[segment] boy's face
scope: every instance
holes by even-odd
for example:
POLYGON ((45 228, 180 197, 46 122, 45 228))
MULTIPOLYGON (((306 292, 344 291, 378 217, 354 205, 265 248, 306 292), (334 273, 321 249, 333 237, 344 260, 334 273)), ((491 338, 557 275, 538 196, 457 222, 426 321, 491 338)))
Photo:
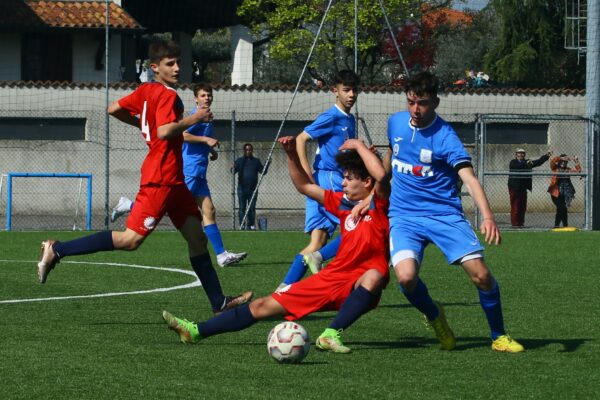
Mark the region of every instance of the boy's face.
POLYGON ((346 112, 349 112, 352 107, 356 101, 358 94, 358 88, 342 84, 339 84, 334 86, 332 90, 336 97, 336 104, 346 112))
POLYGON ((212 91, 207 91, 202 89, 198 91, 198 92, 195 99, 196 104, 200 107, 206 107, 210 108, 211 105, 213 101, 213 95, 212 91))
POLYGON ((428 94, 425 94, 421 96, 417 96, 414 92, 407 92, 407 105, 411 118, 412 125, 416 127, 426 127, 435 119, 435 111, 439 103, 439 98, 428 94))
POLYGON ((163 57, 158 64, 152 63, 150 66, 155 75, 155 79, 159 82, 164 84, 168 86, 172 86, 177 84, 179 75, 180 67, 180 61, 178 57, 163 57))
POLYGON ((364 180, 352 173, 348 171, 344 171, 342 184, 343 192, 349 200, 356 201, 361 200, 365 198, 369 195, 372 188, 371 185, 371 177, 364 180))

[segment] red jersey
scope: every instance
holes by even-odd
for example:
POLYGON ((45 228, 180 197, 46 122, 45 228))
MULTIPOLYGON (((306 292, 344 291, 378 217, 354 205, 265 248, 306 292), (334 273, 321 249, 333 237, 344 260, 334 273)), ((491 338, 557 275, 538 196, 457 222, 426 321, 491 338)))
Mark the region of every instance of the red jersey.
POLYGON ((376 195, 373 196, 368 214, 362 217, 355 223, 351 214, 354 203, 344 198, 342 192, 325 191, 324 204, 326 210, 339 218, 342 240, 335 259, 330 263, 326 267, 322 272, 329 274, 345 273, 359 269, 367 270, 373 268, 379 270, 386 278, 389 273, 389 220, 387 216, 389 201, 376 195))
POLYGON ((174 89, 157 82, 143 83, 134 92, 118 101, 119 105, 134 115, 139 115, 141 134, 150 149, 142 165, 141 172, 141 185, 155 184, 164 185, 178 185, 184 183, 182 153, 183 135, 178 135, 167 140, 162 140, 157 137, 157 128, 165 124, 180 121, 184 110, 183 103, 174 89))

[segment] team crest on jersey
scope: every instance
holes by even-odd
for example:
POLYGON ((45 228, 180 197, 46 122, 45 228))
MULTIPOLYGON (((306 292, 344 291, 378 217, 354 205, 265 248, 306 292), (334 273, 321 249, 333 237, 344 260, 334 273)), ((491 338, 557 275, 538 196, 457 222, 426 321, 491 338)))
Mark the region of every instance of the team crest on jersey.
POLYGON ((346 218, 344 222, 344 224, 346 231, 351 231, 355 229, 358 225, 360 221, 361 218, 360 218, 356 221, 355 222, 354 217, 350 213, 346 218))
POLYGON ((399 152, 399 143, 395 143, 393 146, 393 152, 394 156, 397 156, 399 152))
POLYGON ((421 149, 420 156, 420 161, 424 163, 431 163, 432 159, 432 151, 428 149, 421 149))
POLYGON ((144 220, 144 226, 147 230, 151 230, 155 228, 156 224, 156 220, 155 218, 150 216, 151 217, 146 217, 144 220))

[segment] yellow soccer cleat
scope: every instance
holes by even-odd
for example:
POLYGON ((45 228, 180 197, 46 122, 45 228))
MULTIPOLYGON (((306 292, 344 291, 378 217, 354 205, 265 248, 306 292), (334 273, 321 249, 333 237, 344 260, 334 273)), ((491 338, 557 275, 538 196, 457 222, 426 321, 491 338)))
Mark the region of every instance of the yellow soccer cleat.
POLYGON ((525 351, 525 347, 513 339, 508 335, 502 335, 495 339, 492 343, 491 348, 496 351, 502 352, 515 353, 519 353, 525 351))
POLYGON ((453 350, 456 345, 456 340, 453 332, 449 326, 445 316, 444 310, 441 304, 437 302, 434 302, 439 311, 438 317, 432 321, 426 320, 426 324, 434 330, 443 350, 453 350))

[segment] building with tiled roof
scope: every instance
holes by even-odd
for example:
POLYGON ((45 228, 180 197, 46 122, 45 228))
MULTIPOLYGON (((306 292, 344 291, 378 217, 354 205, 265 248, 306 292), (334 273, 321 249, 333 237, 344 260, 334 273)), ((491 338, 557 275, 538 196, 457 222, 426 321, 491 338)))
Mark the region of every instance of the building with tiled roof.
MULTIPOLYGON (((106 5, 104 1, 1 0, 0 4, 0 50, 4 56, 0 61, 0 80, 23 81, 100 82, 104 82, 106 5)), ((110 36, 109 43, 109 80, 114 82, 122 80, 135 81, 136 44, 133 36, 144 29, 132 16, 119 5, 119 1, 112 1, 108 3, 110 36)))

